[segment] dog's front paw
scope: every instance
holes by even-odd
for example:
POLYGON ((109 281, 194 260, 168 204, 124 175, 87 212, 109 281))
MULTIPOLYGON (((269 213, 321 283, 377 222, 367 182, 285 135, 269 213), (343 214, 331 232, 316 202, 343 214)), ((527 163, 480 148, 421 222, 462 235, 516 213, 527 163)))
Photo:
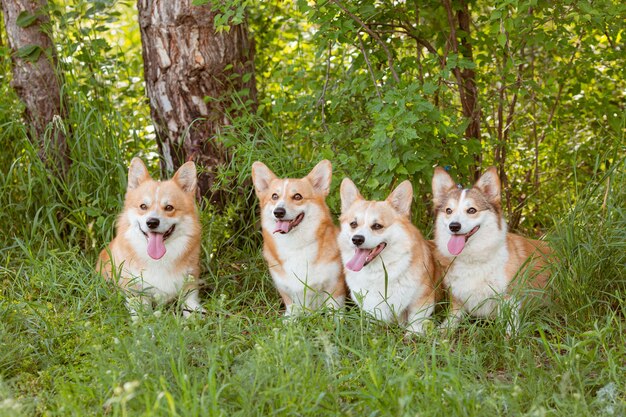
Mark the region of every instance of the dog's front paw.
POLYGON ((406 331, 404 338, 407 341, 417 338, 426 336, 427 334, 432 333, 435 328, 434 323, 429 319, 420 319, 422 320, 417 320, 411 323, 407 326, 406 331))
POLYGON ((130 315, 131 322, 133 325, 137 324, 141 322, 141 318, 138 314, 137 312, 131 312, 130 315))
POLYGON ((454 333, 457 329, 461 323, 462 319, 462 315, 457 312, 452 312, 439 324, 438 329, 441 334, 445 334, 449 335, 454 333))
POLYGON ((432 331, 434 327, 434 325, 432 321, 428 319, 425 319, 412 323, 409 325, 407 330, 413 334, 422 335, 432 331))

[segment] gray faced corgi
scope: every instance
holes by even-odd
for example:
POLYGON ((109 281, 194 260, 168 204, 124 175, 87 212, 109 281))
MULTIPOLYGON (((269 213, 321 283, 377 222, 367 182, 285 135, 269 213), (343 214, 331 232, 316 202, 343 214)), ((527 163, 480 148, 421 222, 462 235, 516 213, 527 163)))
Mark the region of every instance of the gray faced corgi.
POLYGON ((456 325, 464 311, 479 317, 492 317, 497 311, 498 303, 503 300, 512 302, 513 311, 515 316, 521 302, 517 297, 511 298, 517 285, 524 287, 544 288, 549 275, 546 267, 546 257, 551 251, 545 242, 526 238, 507 232, 507 226, 502 213, 500 181, 495 167, 489 168, 470 189, 460 189, 444 169, 436 167, 432 183, 436 219, 435 232, 436 256, 447 270, 443 281, 451 296, 451 312, 446 325, 456 325))

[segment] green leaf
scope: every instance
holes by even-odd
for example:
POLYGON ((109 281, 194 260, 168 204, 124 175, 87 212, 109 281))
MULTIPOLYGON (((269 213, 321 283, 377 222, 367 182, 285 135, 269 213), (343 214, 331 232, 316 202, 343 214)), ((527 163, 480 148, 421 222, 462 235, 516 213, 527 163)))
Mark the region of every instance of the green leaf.
POLYGON ((503 47, 506 45, 507 37, 505 33, 499 33, 497 36, 497 41, 499 45, 503 47))
POLYGON ((434 82, 430 81, 427 81, 423 84, 422 89, 425 95, 430 95, 437 91, 438 86, 434 82))
POLYGON ((370 177, 367 182, 365 186, 371 189, 374 189, 378 187, 380 183, 379 182, 376 178, 372 177, 370 177))
POLYGON ((35 45, 31 44, 32 45, 27 45, 17 50, 17 56, 28 61, 33 62, 37 61, 40 55, 43 50, 39 45, 35 45))
POLYGON ((84 211, 88 216, 92 217, 96 217, 102 214, 102 211, 98 209, 91 207, 86 207, 84 211))
POLYGON ((17 26, 23 28, 29 27, 30 26, 37 20, 38 16, 37 14, 31 14, 27 11, 22 11, 18 16, 16 22, 17 26))

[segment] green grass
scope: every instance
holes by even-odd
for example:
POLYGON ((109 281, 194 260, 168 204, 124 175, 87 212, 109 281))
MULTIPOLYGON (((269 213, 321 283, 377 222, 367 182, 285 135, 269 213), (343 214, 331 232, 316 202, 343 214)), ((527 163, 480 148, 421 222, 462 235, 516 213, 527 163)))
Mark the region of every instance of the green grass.
MULTIPOLYGON (((143 76, 138 30, 124 48, 100 49, 107 15, 68 8, 55 40, 59 55, 74 58, 62 68, 68 114, 63 123, 68 135, 73 165, 64 182, 47 173, 27 140, 18 99, 9 84, 10 50, 1 49, 0 108, 0 279, 0 417, 35 416, 240 416, 295 415, 318 416, 626 416, 626 179, 623 128, 594 137, 595 154, 581 152, 580 171, 562 172, 563 165, 549 168, 559 176, 545 180, 572 193, 571 201, 549 202, 550 209, 561 204, 561 213, 543 213, 541 200, 526 227, 544 226, 552 214, 555 223, 548 237, 557 252, 549 306, 526 311, 518 334, 507 338, 505 321, 464 321, 457 332, 445 335, 433 331, 421 338, 406 340, 400 327, 372 322, 353 306, 340 315, 316 313, 291 322, 282 319, 280 300, 261 256, 258 222, 244 201, 252 192, 248 170, 254 159, 262 159, 280 175, 304 175, 320 158, 310 133, 320 128, 310 121, 282 127, 279 119, 267 124, 255 115, 243 113, 221 139, 232 152, 233 162, 219 177, 232 193, 232 205, 221 215, 205 207, 201 213, 203 226, 202 279, 207 283, 201 299, 209 314, 205 318, 181 319, 176 305, 162 306, 145 313, 140 323, 132 324, 121 293, 94 273, 95 256, 113 235, 114 221, 122 203, 128 160, 137 153, 156 169, 154 138, 141 82, 121 82, 143 76), (289 137, 294 127, 307 134, 294 142, 289 137)), ((359 166, 341 164, 347 155, 336 154, 335 185, 328 200, 336 210, 341 174, 358 174, 359 166)), ((426 235, 433 226, 425 210, 414 214, 426 235)), ((120 4, 128 18, 136 13, 132 5, 120 4)), ((422 208, 429 197, 418 195, 415 202, 422 208)), ((518 171, 524 163, 509 158, 518 171)))
MULTIPOLYGON (((251 226, 244 231, 228 231, 228 216, 202 211, 204 230, 203 277, 207 284, 202 300, 209 313, 206 318, 181 319, 176 305, 160 306, 146 313, 140 323, 132 325, 119 292, 95 274, 93 267, 98 250, 111 233, 90 227, 91 220, 68 225, 67 219, 82 219, 80 198, 61 204, 62 197, 49 194, 50 203, 35 211, 29 199, 8 200, 29 186, 38 187, 37 163, 31 164, 31 176, 3 174, 3 201, 8 210, 2 224, 14 232, 4 236, 0 257, 0 416, 64 416, 105 415, 110 416, 211 415, 236 416, 297 415, 320 416, 484 416, 499 415, 566 416, 626 415, 626 285, 625 278, 626 230, 624 169, 609 173, 613 185, 603 209, 606 178, 600 178, 579 196, 580 203, 557 219, 550 238, 558 254, 549 307, 525 313, 519 334, 507 338, 505 323, 466 320, 454 335, 432 331, 424 337, 406 341, 402 329, 370 321, 354 307, 339 315, 318 312, 294 321, 282 320, 280 302, 260 254, 258 233, 251 226), (20 221, 18 215, 33 211, 39 215, 33 222, 20 221), (64 216, 52 215, 62 209, 64 216)), ((65 195, 89 184, 104 194, 106 186, 83 178, 84 166, 73 167, 75 178, 55 192, 65 195)), ((114 210, 101 223, 111 227, 114 210)), ((97 218, 102 210, 96 202, 92 216, 97 218)))

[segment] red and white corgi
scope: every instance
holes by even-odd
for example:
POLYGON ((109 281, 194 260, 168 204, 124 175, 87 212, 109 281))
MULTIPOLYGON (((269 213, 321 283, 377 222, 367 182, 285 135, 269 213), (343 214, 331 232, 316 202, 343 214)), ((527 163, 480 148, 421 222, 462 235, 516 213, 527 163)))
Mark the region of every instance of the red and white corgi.
POLYGON ((410 210, 413 193, 410 181, 404 181, 391 193, 385 201, 368 201, 363 198, 351 179, 345 178, 341 185, 341 231, 338 240, 345 266, 346 281, 350 290, 351 296, 363 310, 380 320, 388 322, 395 320, 405 324, 410 332, 422 333, 425 320, 432 314, 436 301, 435 266, 429 246, 419 231, 410 221, 410 210))
POLYGON ((520 304, 518 290, 525 288, 544 288, 550 273, 546 270, 546 257, 551 251, 545 242, 526 238, 507 232, 507 226, 502 212, 500 181, 495 167, 489 168, 470 189, 460 189, 444 169, 436 167, 432 182, 434 209, 436 214, 435 237, 438 258, 447 270, 443 281, 451 296, 451 312, 444 326, 457 325, 464 311, 479 317, 494 317, 502 300, 511 303, 513 320, 516 320, 520 304))
POLYGON ((273 280, 286 306, 285 316, 289 316, 303 309, 316 309, 323 305, 336 308, 344 305, 346 291, 341 261, 336 239, 338 232, 325 201, 330 189, 332 170, 330 161, 322 160, 306 177, 298 179, 280 179, 264 164, 257 161, 252 166, 252 176, 256 193, 260 201, 264 245, 263 253, 273 280))
POLYGON ((199 265, 201 230, 195 203, 196 180, 196 170, 193 162, 188 162, 181 166, 170 181, 153 181, 141 159, 133 158, 129 168, 127 189, 123 211, 118 218, 116 236, 100 254, 96 270, 107 279, 114 280, 128 292, 128 304, 132 317, 136 318, 134 299, 145 305, 153 299, 164 302, 170 301, 183 292, 184 302, 183 316, 187 316, 194 311, 204 311, 199 302, 197 284, 199 265))

